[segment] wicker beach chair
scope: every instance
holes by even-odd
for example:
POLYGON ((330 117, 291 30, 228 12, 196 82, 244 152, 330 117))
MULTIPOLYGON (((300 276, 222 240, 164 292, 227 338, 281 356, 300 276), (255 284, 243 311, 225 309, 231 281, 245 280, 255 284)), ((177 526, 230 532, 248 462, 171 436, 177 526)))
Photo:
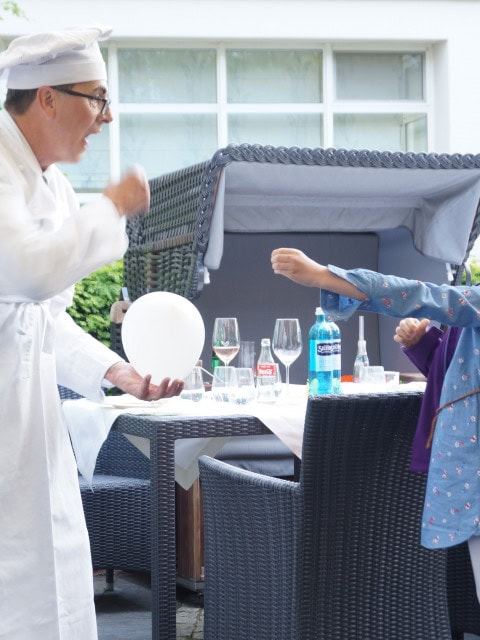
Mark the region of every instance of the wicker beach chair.
MULTIPOLYGON (((292 229, 297 243, 302 228, 314 242, 323 234, 329 247, 348 234, 340 233, 331 241, 330 225, 336 224, 329 213, 319 209, 321 188, 331 189, 348 198, 351 215, 344 221, 357 231, 352 249, 359 247, 364 223, 372 234, 376 229, 363 220, 357 223, 357 207, 366 202, 360 216, 370 209, 369 193, 375 194, 375 179, 381 187, 392 177, 401 181, 391 202, 380 198, 385 208, 404 207, 390 215, 385 227, 403 229, 404 208, 422 205, 435 192, 435 188, 419 193, 418 184, 435 180, 447 193, 446 180, 453 170, 463 182, 480 172, 480 156, 424 154, 336 149, 303 149, 244 144, 229 146, 217 151, 210 160, 150 180, 151 204, 147 215, 128 221, 129 246, 124 259, 124 288, 132 302, 142 295, 152 291, 166 291, 176 293, 194 301, 201 312, 208 331, 216 315, 223 315, 223 309, 237 305, 243 339, 259 338, 272 332, 272 317, 283 317, 284 311, 275 307, 287 296, 272 287, 280 285, 263 279, 268 266, 268 244, 262 247, 263 265, 250 273, 243 282, 257 282, 256 303, 251 299, 250 287, 242 286, 243 263, 255 264, 256 254, 249 246, 256 233, 292 229), (234 209, 233 234, 227 222, 225 228, 230 234, 246 238, 242 255, 231 267, 237 280, 216 282, 205 287, 209 270, 216 270, 221 276, 222 242, 224 228, 219 221, 228 219, 230 208, 234 209), (348 191, 355 182, 362 195, 351 195, 348 191), (316 187, 324 173, 328 174, 325 187, 316 187), (408 193, 409 179, 415 186, 415 196, 408 193), (281 217, 288 213, 288 225, 281 217), (247 228, 251 219, 255 228, 247 228), (408 200, 401 205, 405 192, 408 200)), ((471 194, 469 200, 463 200, 463 216, 455 219, 454 232, 460 234, 448 256, 452 273, 458 282, 463 272, 464 263, 479 232, 478 198, 471 194), (469 239, 464 250, 458 251, 464 232, 469 239)), ((386 350, 390 350, 389 357, 399 359, 388 364, 389 369, 404 370, 406 362, 391 340, 392 328, 379 328, 376 319, 366 318, 366 335, 372 360, 384 360, 386 350)), ((304 327, 312 323, 315 304, 311 292, 299 287, 288 290, 288 301, 304 327)), ((406 277, 421 277, 425 273, 430 280, 444 276, 445 270, 441 262, 424 258, 407 252, 401 264, 414 270, 406 277)), ((384 219, 379 226, 380 249, 372 251, 370 243, 361 258, 374 261, 363 266, 378 268, 378 262, 391 253, 391 237, 384 233, 384 219)), ((356 338, 352 322, 347 325, 343 336, 344 362, 353 361, 356 338)), ((112 348, 122 356, 121 323, 111 324, 112 348)), ((293 459, 285 449, 280 454, 285 465, 278 475, 288 475, 293 466, 293 459)), ((293 378, 306 369, 306 349, 291 372, 293 378)), ((211 353, 207 345, 201 355, 207 367, 211 353)), ((412 242, 402 237, 394 240, 397 248, 412 242)), ((341 252, 352 259, 351 245, 346 249, 342 244, 341 252)), ((426 225, 417 224, 415 232, 424 226, 430 234, 431 222, 426 225)), ((428 205, 426 217, 431 218, 434 209, 428 205)), ((382 317, 379 323, 396 322, 382 317)), ((446 215, 442 210, 441 220, 445 221, 446 215)), ((460 190, 456 176, 455 189, 460 190)))
MULTIPOLYGON (((303 325, 311 324, 314 304, 300 288, 288 290, 288 296, 272 281, 262 282, 252 246, 267 254, 270 245, 254 241, 257 234, 275 232, 283 238, 289 229, 295 234, 295 245, 309 252, 311 247, 318 247, 325 261, 335 262, 338 255, 353 263, 342 266, 361 266, 444 283, 449 269, 452 283, 459 284, 469 255, 480 229, 479 189, 480 155, 438 154, 369 151, 365 150, 290 148, 243 144, 219 149, 210 160, 150 181, 152 197, 150 211, 146 216, 127 223, 130 245, 125 258, 124 283, 132 300, 150 291, 163 290, 178 293, 195 302, 207 325, 217 313, 216 300, 226 306, 236 304, 241 311, 240 323, 245 337, 269 335, 272 317, 276 317, 278 300, 286 298, 303 325), (235 254, 222 255, 224 225, 226 219, 225 237, 245 236, 245 242, 235 254), (374 227, 379 206, 385 212, 392 210, 386 225, 374 227), (379 246, 366 245, 359 262, 357 249, 370 233, 379 246), (251 290, 245 294, 240 285, 253 280, 259 293, 252 301, 251 290), (230 257, 230 268, 236 277, 221 278, 226 261, 230 257), (215 282, 204 288, 208 270, 216 270, 215 282), (251 212, 256 216, 256 227, 248 227, 251 212), (253 265, 248 273, 240 273, 247 262, 253 265), (355 236, 348 245, 342 244, 349 233, 355 236), (299 245, 303 234, 312 244, 299 245), (391 179, 395 184, 395 192, 389 190, 391 179), (370 226, 368 214, 371 209, 373 222, 370 226)), ((449 551, 449 587, 452 628, 459 639, 464 631, 480 633, 480 618, 472 588, 465 548, 449 551)), ((366 319, 366 335, 372 360, 383 361, 390 369, 408 370, 402 357, 391 341, 394 319, 366 319)), ((357 328, 347 323, 342 329, 344 362, 353 361, 357 328)), ((296 371, 305 371, 305 353, 296 362, 296 371)), ((207 363, 210 354, 207 350, 202 356, 207 363)), ((114 329, 117 344, 120 330, 114 329)))
POLYGON ((430 551, 420 546, 420 524, 426 476, 409 472, 410 449, 421 400, 420 394, 397 394, 393 396, 327 396, 310 399, 306 415, 301 473, 299 483, 278 480, 244 471, 208 457, 199 459, 205 511, 205 640, 361 640, 404 640, 411 638, 442 640, 451 639, 446 587, 446 551, 430 551))
MULTIPOLYGON (((272 318, 285 316, 285 301, 295 310, 302 326, 311 326, 316 299, 312 291, 290 287, 287 294, 269 269, 269 251, 276 246, 296 246, 317 258, 336 263, 340 254, 344 267, 362 266, 403 276, 445 282, 448 268, 455 282, 459 282, 468 256, 480 229, 479 195, 480 156, 369 151, 365 150, 291 148, 244 144, 221 148, 207 161, 150 180, 151 204, 148 214, 128 222, 129 247, 124 258, 124 285, 131 301, 150 291, 171 291, 195 302, 209 331, 215 317, 236 305, 243 339, 259 339, 272 333, 272 318), (253 281, 257 284, 254 291, 247 285, 253 281)), ((365 329, 370 358, 385 361, 388 351, 389 369, 408 371, 403 358, 391 340, 394 319, 367 317, 365 329)), ((353 361, 356 339, 354 323, 345 323, 343 339, 345 361, 353 361)), ((292 371, 292 381, 299 383, 299 372, 306 369, 306 353, 302 353, 292 371)), ((206 347, 201 357, 208 364, 211 353, 206 347)))

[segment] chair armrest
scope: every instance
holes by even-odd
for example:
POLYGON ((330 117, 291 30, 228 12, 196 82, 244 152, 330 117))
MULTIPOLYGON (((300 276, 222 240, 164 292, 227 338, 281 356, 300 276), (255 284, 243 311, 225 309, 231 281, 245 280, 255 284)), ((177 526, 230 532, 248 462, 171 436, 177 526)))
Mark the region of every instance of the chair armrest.
POLYGON ((199 460, 205 516, 205 638, 237 638, 236 631, 241 627, 245 638, 272 638, 281 639, 294 637, 293 629, 296 619, 295 611, 298 604, 296 579, 302 552, 302 490, 298 483, 257 474, 237 468, 217 460, 203 456, 199 460), (228 621, 223 615, 228 611, 228 621))

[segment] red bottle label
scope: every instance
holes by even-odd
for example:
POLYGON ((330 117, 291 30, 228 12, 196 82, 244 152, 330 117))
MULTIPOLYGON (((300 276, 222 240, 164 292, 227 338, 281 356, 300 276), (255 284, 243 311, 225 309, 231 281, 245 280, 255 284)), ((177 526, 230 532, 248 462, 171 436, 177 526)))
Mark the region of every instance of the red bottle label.
POLYGON ((257 376, 275 376, 276 374, 276 370, 275 363, 258 363, 257 368, 257 376))

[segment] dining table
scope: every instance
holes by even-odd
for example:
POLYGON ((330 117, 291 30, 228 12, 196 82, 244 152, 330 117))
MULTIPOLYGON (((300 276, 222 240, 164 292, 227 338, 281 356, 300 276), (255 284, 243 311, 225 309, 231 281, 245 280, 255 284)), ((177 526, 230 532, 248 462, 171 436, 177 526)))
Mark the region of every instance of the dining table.
POLYGON ((106 398, 103 404, 93 403, 86 399, 66 400, 63 404, 64 413, 80 471, 89 483, 92 479, 97 454, 110 430, 121 432, 150 459, 151 506, 151 586, 152 608, 152 640, 176 640, 176 481, 187 490, 198 476, 198 457, 205 454, 214 455, 230 437, 280 433, 282 439, 296 455, 301 456, 304 418, 307 400, 305 388, 292 389, 292 396, 288 402, 266 405, 256 402, 246 405, 215 402, 208 393, 203 401, 197 403, 176 398, 148 404, 125 396, 106 398))
MULTIPOLYGON (((80 471, 88 481, 92 476, 98 451, 111 429, 122 433, 150 458, 151 506, 151 585, 152 607, 152 640, 175 640, 176 636, 176 481, 187 489, 198 476, 198 458, 203 454, 214 455, 230 437, 249 436, 275 433, 300 460, 302 445, 304 420, 308 397, 303 385, 292 385, 289 398, 282 397, 276 404, 266 405, 256 402, 245 405, 216 402, 208 396, 199 403, 174 398, 147 406, 130 398, 108 398, 102 406, 84 399, 64 401, 63 408, 80 471)), ((357 393, 363 390, 357 385, 344 385, 343 393, 357 393)), ((412 384, 399 386, 411 391, 412 384)))

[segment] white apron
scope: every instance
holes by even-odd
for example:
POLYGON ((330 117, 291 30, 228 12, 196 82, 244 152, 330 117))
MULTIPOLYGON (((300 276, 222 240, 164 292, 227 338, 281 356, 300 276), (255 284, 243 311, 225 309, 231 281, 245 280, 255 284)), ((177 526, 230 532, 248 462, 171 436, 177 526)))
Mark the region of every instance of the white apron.
POLYGON ((101 397, 100 386, 106 369, 120 358, 82 332, 64 311, 72 295, 71 285, 101 265, 121 257, 126 246, 124 226, 111 202, 104 198, 79 211, 73 192, 62 174, 53 165, 43 175, 30 149, 7 113, 0 113, 0 623, 0 640, 93 640, 97 638, 94 607, 91 559, 78 482, 77 470, 58 396, 57 381, 95 400, 101 397))

